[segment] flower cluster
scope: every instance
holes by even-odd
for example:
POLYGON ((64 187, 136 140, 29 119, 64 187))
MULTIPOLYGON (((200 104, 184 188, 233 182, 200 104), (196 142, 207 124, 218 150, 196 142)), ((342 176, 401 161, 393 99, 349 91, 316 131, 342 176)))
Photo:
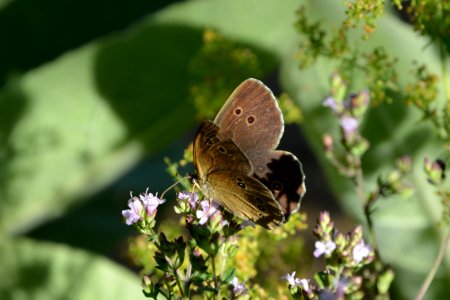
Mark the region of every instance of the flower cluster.
POLYGON ((128 205, 129 209, 125 210, 122 210, 122 215, 125 219, 126 224, 129 225, 136 224, 139 228, 145 232, 145 227, 150 229, 154 227, 155 221, 154 219, 157 211, 157 207, 161 204, 166 200, 158 198, 158 196, 148 192, 148 187, 147 190, 138 196, 133 196, 130 191, 130 198, 128 201, 128 205))
POLYGON ((346 298, 359 297, 363 298, 370 293, 381 295, 387 291, 386 287, 380 288, 381 284, 373 284, 381 282, 389 285, 393 277, 393 273, 389 270, 377 271, 374 266, 374 261, 376 256, 371 246, 365 243, 361 226, 357 226, 354 230, 345 235, 336 230, 328 212, 322 212, 314 230, 314 233, 319 240, 315 243, 315 250, 313 254, 316 258, 324 256, 326 260, 326 267, 324 271, 318 273, 315 277, 314 283, 308 279, 295 278, 295 272, 285 275, 284 279, 288 280, 290 292, 293 296, 303 297, 305 299, 320 299, 328 295, 334 299, 342 299, 346 298))
MULTIPOLYGON (((330 108, 339 120, 339 124, 342 134, 342 142, 345 147, 360 156, 368 149, 368 143, 359 133, 359 128, 362 118, 369 106, 369 92, 365 90, 355 94, 350 95, 349 99, 345 99, 347 88, 345 83, 340 75, 336 73, 331 77, 331 95, 326 98, 323 102, 323 106, 330 108)), ((325 135, 324 140, 324 145, 327 152, 333 150, 332 136, 328 135, 325 135)))
POLYGON ((186 226, 190 236, 187 242, 182 235, 170 241, 163 232, 158 233, 154 230, 157 207, 165 201, 147 191, 137 196, 132 195, 128 203, 129 209, 121 211, 127 225, 135 225, 141 233, 145 234, 150 242, 149 246, 152 250, 154 260, 152 269, 143 278, 143 287, 144 293, 147 297, 154 298, 161 296, 168 298, 178 297, 188 298, 196 291, 213 295, 220 295, 220 289, 227 291, 233 300, 248 293, 246 286, 237 279, 235 267, 225 268, 226 258, 236 254, 236 242, 234 236, 241 228, 235 221, 223 218, 218 204, 207 199, 201 199, 197 193, 191 192, 178 192, 178 200, 175 211, 184 217, 186 226), (215 264, 222 259, 221 271, 217 272, 215 264), (156 270, 163 271, 160 275, 156 270))
POLYGON ((315 258, 323 254, 327 260, 333 261, 337 261, 342 265, 346 267, 360 267, 373 261, 374 257, 374 253, 370 246, 366 244, 363 239, 363 231, 361 226, 358 226, 352 231, 346 235, 341 233, 336 230, 328 212, 322 212, 318 222, 314 230, 314 233, 319 240, 316 244, 316 249, 314 253, 315 258))
POLYGON ((177 206, 175 208, 176 213, 183 213, 186 215, 186 219, 188 223, 192 223, 196 220, 199 225, 205 225, 208 221, 212 221, 214 223, 220 223, 220 225, 227 225, 228 221, 224 220, 222 221, 218 203, 207 199, 200 200, 198 193, 194 192, 188 192, 184 191, 177 194, 179 201, 177 206))

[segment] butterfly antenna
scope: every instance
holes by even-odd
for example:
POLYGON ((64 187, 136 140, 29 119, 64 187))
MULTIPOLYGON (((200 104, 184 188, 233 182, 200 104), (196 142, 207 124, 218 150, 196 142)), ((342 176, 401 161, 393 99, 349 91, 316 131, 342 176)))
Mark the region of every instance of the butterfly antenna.
POLYGON ((163 192, 160 197, 160 199, 164 199, 164 195, 178 184, 183 180, 191 177, 189 176, 186 176, 182 177, 182 178, 178 180, 170 186, 165 190, 163 192))

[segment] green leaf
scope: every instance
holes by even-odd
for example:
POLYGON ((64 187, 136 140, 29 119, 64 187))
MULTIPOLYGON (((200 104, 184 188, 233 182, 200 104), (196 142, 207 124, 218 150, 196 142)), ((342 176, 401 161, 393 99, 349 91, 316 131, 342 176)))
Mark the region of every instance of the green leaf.
POLYGON ((0 275, 2 279, 0 283, 0 299, 7 299, 106 299, 142 299, 140 284, 140 279, 125 268, 121 267, 105 258, 61 245, 45 242, 38 242, 26 239, 14 240, 4 240, 0 241, 0 275))
POLYGON ((0 214, 0 230, 20 232, 42 221, 61 214, 71 205, 96 191, 125 172, 145 155, 157 153, 192 126, 194 121, 193 106, 187 102, 187 75, 186 67, 191 57, 200 46, 200 31, 176 26, 160 26, 147 24, 147 26, 137 26, 122 36, 108 38, 67 54, 58 60, 10 81, 4 90, 0 91, 0 174, 0 196, 2 203, 0 214), (183 45, 183 51, 176 51, 179 45, 183 45), (158 47, 154 47, 154 41, 158 42, 158 47))
POLYGON ((224 271, 222 281, 225 285, 225 283, 230 283, 232 279, 236 276, 236 269, 233 267, 224 271))

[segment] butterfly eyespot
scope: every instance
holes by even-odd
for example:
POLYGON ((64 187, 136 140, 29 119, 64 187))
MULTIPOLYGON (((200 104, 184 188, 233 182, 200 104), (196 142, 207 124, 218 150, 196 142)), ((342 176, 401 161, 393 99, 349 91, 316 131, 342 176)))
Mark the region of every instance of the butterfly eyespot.
POLYGON ((212 145, 213 144, 213 140, 211 138, 207 138, 206 141, 206 142, 208 145, 212 145))
POLYGON ((255 121, 255 117, 251 116, 250 115, 247 119, 247 121, 250 125, 251 124, 255 121))
POLYGON ((242 111, 240 108, 236 108, 235 110, 235 114, 238 115, 240 115, 242 111))
POLYGON ((237 184, 239 187, 244 189, 246 186, 243 181, 243 179, 238 177, 237 180, 237 184))
POLYGON ((264 216, 262 213, 258 213, 258 217, 261 218, 264 216))
POLYGON ((276 181, 271 184, 272 190, 274 190, 278 191, 282 190, 283 185, 282 184, 281 182, 277 181, 276 181))
POLYGON ((218 148, 220 152, 225 154, 226 153, 227 153, 226 149, 222 146, 219 146, 218 148))
POLYGON ((257 208, 262 211, 263 211, 267 210, 261 205, 257 205, 257 208))

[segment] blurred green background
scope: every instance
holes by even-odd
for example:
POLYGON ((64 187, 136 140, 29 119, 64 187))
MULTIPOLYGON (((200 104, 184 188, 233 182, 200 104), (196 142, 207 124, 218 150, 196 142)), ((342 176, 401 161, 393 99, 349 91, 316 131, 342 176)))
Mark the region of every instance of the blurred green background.
MULTIPOLYGON (((210 71, 201 69, 205 29, 214 29, 230 41, 244 45, 258 57, 257 74, 225 69, 222 80, 226 89, 214 101, 222 103, 233 87, 249 76, 261 78, 277 95, 282 91, 287 92, 304 113, 301 126, 288 126, 280 148, 292 151, 302 160, 307 178, 307 191, 302 207, 312 225, 320 210, 329 210, 337 220, 339 229, 345 233, 353 224, 363 222, 361 209, 349 182, 342 179, 325 161, 321 147, 322 135, 336 126, 330 112, 320 104, 328 93, 333 62, 321 61, 312 68, 300 71, 296 59, 300 37, 294 28, 295 12, 301 5, 307 5, 312 18, 321 20, 331 28, 336 27, 344 16, 342 4, 323 0, 313 1, 227 0, 169 1, 158 0, 142 1, 98 0, 94 1, 0 0, 0 222, 0 299, 142 299, 139 277, 126 264, 127 237, 135 233, 122 222, 120 211, 125 208, 130 191, 163 191, 171 182, 162 158, 179 159, 195 133, 197 112, 192 102, 192 90, 197 78, 210 71), (334 196, 323 186, 330 186, 334 196)), ((392 295, 396 299, 410 299, 417 291, 434 258, 442 235, 435 225, 440 216, 440 205, 422 177, 416 175, 412 180, 418 194, 408 202, 398 199, 382 202, 374 217, 382 255, 397 273, 392 295)), ((362 132, 373 144, 364 161, 368 187, 375 186, 377 176, 390 169, 397 157, 407 154, 413 156, 418 170, 424 156, 439 155, 439 150, 428 126, 418 123, 418 114, 396 103, 380 106, 370 111, 362 132)), ((358 32, 353 41, 363 49, 383 45, 394 56, 399 58, 398 70, 405 82, 410 76, 408 65, 415 59, 439 73, 438 56, 426 39, 420 37, 394 14, 387 12, 370 42, 362 42, 358 32)), ((450 290, 450 258, 448 254, 427 299, 443 299, 450 290)), ((301 265, 294 265, 286 273, 296 269, 298 275, 305 274, 301 265)), ((170 198, 165 208, 170 213, 174 198, 170 198)), ((215 76, 221 76, 219 62, 215 76)), ((310 232, 307 238, 313 248, 310 232)))

